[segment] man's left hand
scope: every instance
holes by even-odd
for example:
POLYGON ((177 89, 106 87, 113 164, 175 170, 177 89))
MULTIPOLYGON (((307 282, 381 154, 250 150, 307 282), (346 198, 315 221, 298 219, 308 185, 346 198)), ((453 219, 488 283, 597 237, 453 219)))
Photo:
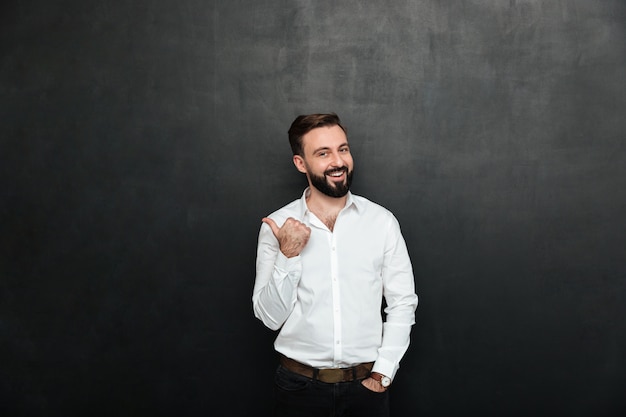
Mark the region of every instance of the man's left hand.
POLYGON ((372 391, 381 393, 386 391, 386 388, 385 388, 376 380, 370 377, 368 377, 362 381, 362 385, 363 385, 367 388, 372 391))

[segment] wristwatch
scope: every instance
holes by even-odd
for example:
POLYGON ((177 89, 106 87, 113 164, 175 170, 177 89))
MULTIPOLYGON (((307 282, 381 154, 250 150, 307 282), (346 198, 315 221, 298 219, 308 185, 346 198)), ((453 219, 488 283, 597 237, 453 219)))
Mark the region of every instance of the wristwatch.
POLYGON ((372 372, 370 375, 371 378, 379 382, 383 388, 387 388, 389 387, 391 383, 391 379, 388 377, 377 372, 372 372))

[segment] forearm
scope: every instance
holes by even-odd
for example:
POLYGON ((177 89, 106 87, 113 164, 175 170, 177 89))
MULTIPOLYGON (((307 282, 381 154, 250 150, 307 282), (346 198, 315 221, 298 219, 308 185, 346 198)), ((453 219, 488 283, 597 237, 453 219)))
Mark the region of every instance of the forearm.
POLYGON ((378 352, 378 357, 373 367, 372 371, 388 376, 393 379, 399 367, 400 362, 408 348, 410 340, 411 324, 390 323, 388 322, 383 324, 383 337, 381 346, 378 352))
POLYGON ((269 328, 273 330, 279 329, 291 313, 295 305, 297 288, 301 273, 301 264, 299 258, 282 259, 281 255, 277 255, 277 262, 273 266, 269 278, 257 276, 257 280, 253 297, 253 307, 255 315, 258 318, 269 328))

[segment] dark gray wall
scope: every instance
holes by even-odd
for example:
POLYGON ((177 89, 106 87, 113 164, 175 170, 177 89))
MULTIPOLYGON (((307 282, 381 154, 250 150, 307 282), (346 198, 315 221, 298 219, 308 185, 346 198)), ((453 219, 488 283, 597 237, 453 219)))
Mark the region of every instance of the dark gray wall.
POLYGON ((260 218, 300 195, 305 182, 291 165, 286 130, 296 114, 335 110, 347 125, 356 163, 354 191, 390 208, 399 217, 414 264, 420 304, 411 344, 391 393, 395 416, 523 416, 548 413, 554 416, 618 416, 626 412, 626 148, 626 47, 626 3, 620 0, 590 1, 251 1, 13 1, 0 5, 1 62, 0 67, 0 412, 6 416, 136 415, 260 415, 271 407, 274 335, 252 316, 251 303, 256 241, 260 218))

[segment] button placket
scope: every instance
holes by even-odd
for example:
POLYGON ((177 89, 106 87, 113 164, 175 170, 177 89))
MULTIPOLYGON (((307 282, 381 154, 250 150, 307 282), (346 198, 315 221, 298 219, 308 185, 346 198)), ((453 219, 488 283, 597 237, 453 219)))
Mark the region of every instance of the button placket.
POLYGON ((336 245, 335 234, 331 233, 329 237, 331 275, 332 297, 333 295, 332 304, 333 311, 334 339, 334 358, 335 362, 341 361, 342 357, 342 344, 341 337, 342 333, 341 322, 341 298, 338 271, 338 259, 336 245))

